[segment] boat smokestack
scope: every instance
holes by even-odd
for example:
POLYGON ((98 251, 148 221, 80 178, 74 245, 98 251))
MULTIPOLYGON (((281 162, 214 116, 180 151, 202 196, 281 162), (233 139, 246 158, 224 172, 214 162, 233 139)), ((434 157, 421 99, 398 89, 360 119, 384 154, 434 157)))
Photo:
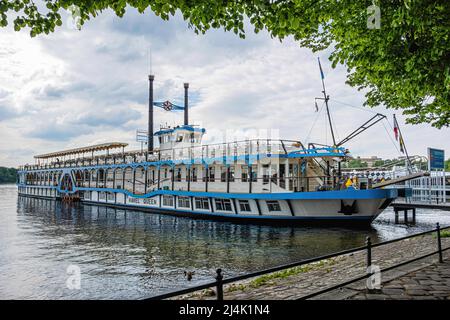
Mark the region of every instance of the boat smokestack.
POLYGON ((184 101, 184 125, 189 125, 188 112, 188 93, 189 83, 184 83, 185 94, 184 101))
POLYGON ((153 151, 154 147, 153 134, 153 87, 154 75, 149 75, 148 80, 149 78, 149 101, 148 122, 148 152, 149 152, 153 151))

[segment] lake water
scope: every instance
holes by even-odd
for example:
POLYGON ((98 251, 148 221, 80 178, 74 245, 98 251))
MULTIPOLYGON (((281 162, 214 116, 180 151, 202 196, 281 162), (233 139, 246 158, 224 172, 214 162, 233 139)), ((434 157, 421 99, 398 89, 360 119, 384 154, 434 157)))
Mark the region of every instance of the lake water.
POLYGON ((434 228, 436 222, 450 226, 450 212, 424 209, 418 209, 415 225, 395 224, 393 211, 389 208, 366 229, 279 227, 244 225, 176 217, 142 212, 76 204, 70 206, 57 201, 18 197, 16 185, 0 185, 0 299, 137 299, 213 280, 217 268, 222 268, 226 277, 240 274, 362 245, 367 235, 371 236, 374 242, 383 241, 434 228), (71 268, 79 268, 81 275, 80 289, 69 289, 66 282, 71 275, 71 268), (193 280, 188 282, 183 271, 194 271, 193 280))

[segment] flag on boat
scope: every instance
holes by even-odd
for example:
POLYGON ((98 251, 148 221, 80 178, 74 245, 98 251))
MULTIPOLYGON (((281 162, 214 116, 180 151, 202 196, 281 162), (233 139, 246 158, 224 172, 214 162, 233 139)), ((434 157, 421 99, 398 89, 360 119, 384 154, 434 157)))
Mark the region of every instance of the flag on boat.
POLYGON ((396 120, 395 113, 393 116, 394 128, 393 127, 395 138, 398 142, 398 137, 399 131, 398 124, 396 120))
POLYGON ((154 102, 153 104, 154 106, 162 108, 167 111, 173 111, 184 110, 184 107, 174 104, 168 100, 167 101, 161 102, 154 102))
POLYGON ((399 137, 400 141, 399 139, 400 146, 400 150, 403 154, 404 152, 404 141, 400 133, 400 139, 399 137))
POLYGON ((318 60, 321 76, 321 78, 324 79, 324 74, 321 66, 320 59, 318 56, 318 60))
POLYGON ((393 115, 394 127, 394 132, 395 138, 398 142, 399 140, 400 150, 403 154, 405 151, 405 144, 399 128, 398 122, 397 122, 395 114, 393 115))

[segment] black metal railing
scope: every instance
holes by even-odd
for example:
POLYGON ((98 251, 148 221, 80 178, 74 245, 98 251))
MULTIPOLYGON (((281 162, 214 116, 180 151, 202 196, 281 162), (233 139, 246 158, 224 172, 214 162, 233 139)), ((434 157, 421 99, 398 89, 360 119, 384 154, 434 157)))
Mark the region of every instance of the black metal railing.
MULTIPOLYGON (((195 292, 201 290, 209 288, 216 287, 216 294, 217 300, 223 300, 223 285, 267 274, 324 260, 360 251, 366 251, 366 263, 369 268, 372 264, 372 249, 378 247, 404 240, 428 234, 437 233, 437 250, 427 254, 381 269, 380 272, 385 272, 408 264, 437 254, 441 264, 443 260, 442 252, 450 249, 450 247, 442 249, 441 230, 450 229, 450 226, 441 228, 438 222, 435 229, 430 230, 399 238, 378 243, 372 244, 370 237, 367 237, 365 245, 317 257, 283 265, 242 275, 224 279, 221 269, 217 269, 216 274, 215 281, 192 287, 150 297, 146 299, 153 300, 160 300, 174 297, 195 292)), ((363 275, 340 283, 301 297, 298 299, 303 300, 312 298, 348 285, 368 278, 375 274, 371 271, 363 275)))

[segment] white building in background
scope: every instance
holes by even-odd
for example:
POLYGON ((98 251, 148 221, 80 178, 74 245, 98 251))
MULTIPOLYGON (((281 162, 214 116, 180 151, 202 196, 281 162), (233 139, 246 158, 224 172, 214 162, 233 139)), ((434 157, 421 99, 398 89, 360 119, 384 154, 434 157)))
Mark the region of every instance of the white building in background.
POLYGON ((436 171, 430 172, 430 176, 417 178, 409 181, 405 181, 405 187, 412 187, 412 196, 409 200, 413 202, 440 203, 445 203, 450 201, 450 172, 436 171))

